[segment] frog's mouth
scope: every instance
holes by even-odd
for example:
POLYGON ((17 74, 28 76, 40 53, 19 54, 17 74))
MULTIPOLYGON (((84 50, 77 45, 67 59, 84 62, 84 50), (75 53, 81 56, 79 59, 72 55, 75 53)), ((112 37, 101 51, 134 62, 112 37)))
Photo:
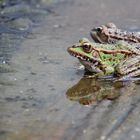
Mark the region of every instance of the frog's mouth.
POLYGON ((97 65, 100 65, 100 61, 96 58, 94 57, 93 59, 92 54, 92 53, 89 54, 82 51, 79 51, 81 50, 77 48, 73 48, 69 47, 67 51, 69 52, 69 54, 77 58, 78 58, 78 59, 81 63, 82 64, 84 65, 86 69, 90 72, 92 72, 96 73, 101 71, 100 68, 97 67, 97 65))
POLYGON ((73 48, 69 48, 66 50, 70 53, 69 54, 79 59, 80 60, 85 61, 83 62, 88 62, 93 64, 98 61, 96 59, 95 57, 93 60, 92 56, 89 56, 92 54, 87 54, 83 52, 78 51, 80 52, 74 51, 74 49, 73 48))

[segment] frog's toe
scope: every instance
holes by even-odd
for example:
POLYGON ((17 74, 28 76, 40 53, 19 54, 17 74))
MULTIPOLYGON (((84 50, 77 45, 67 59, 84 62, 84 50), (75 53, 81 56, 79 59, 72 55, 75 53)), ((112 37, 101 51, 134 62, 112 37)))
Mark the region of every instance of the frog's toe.
POLYGON ((90 78, 88 79, 93 78, 98 78, 94 75, 84 75, 85 78, 90 78))
POLYGON ((130 77, 126 75, 126 76, 121 77, 113 81, 115 82, 119 82, 119 81, 123 82, 128 81, 135 81, 140 80, 140 77, 130 77))

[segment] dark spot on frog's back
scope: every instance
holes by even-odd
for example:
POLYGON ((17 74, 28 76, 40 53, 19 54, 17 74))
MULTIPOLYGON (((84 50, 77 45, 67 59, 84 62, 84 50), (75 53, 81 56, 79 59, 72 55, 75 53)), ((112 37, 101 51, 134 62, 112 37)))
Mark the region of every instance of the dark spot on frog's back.
POLYGON ((116 62, 116 58, 112 58, 112 61, 115 62, 116 62))
POLYGON ((104 55, 103 58, 105 61, 107 57, 104 55))
POLYGON ((111 61, 112 61, 112 57, 109 57, 108 60, 111 61))

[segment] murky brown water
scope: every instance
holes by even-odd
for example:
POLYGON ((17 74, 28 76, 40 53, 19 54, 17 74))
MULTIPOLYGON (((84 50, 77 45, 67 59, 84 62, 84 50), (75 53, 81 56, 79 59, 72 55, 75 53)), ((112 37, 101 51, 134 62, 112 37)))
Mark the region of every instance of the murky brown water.
MULTIPOLYGON (((42 26, 34 29, 32 35, 29 35, 23 43, 18 51, 12 57, 11 64, 15 70, 14 72, 1 74, 0 81, 1 81, 0 90, 0 140, 86 140, 104 140, 106 137, 115 140, 134 139, 139 140, 140 130, 140 111, 139 107, 140 98, 139 89, 140 91, 139 83, 127 82, 119 84, 116 88, 109 82, 93 81, 82 81, 83 87, 88 89, 87 82, 88 82, 90 88, 95 87, 95 85, 101 89, 112 93, 116 92, 119 96, 116 100, 108 100, 108 99, 96 101, 87 106, 82 105, 78 98, 69 98, 67 93, 69 89, 79 82, 83 75, 83 71, 78 70, 78 61, 70 56, 66 51, 67 47, 73 44, 83 37, 89 37, 89 32, 92 27, 106 23, 111 21, 116 23, 121 28, 132 30, 139 30, 140 28, 139 0, 117 0, 91 0, 69 0, 68 2, 57 5, 53 8, 54 13, 47 16, 44 20, 42 26)), ((95 94, 91 90, 88 97, 91 96, 95 94)), ((83 104, 89 104, 87 100, 83 104)), ((75 87, 74 92, 77 90, 75 87)))

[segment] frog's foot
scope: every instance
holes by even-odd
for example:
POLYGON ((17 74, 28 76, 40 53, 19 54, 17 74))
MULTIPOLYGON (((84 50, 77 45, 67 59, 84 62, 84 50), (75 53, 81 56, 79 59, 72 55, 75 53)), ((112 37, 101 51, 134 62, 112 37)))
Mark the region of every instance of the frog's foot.
POLYGON ((84 77, 89 78, 97 78, 107 75, 103 72, 95 73, 90 73, 92 72, 88 73, 85 73, 84 77))
POLYGON ((85 78, 90 78, 88 79, 92 78, 90 79, 98 78, 94 75, 84 75, 85 78))
POLYGON ((122 78, 120 78, 114 81, 128 81, 132 80, 133 81, 140 80, 140 69, 137 70, 126 75, 121 77, 122 78))
POLYGON ((85 69, 84 77, 87 78, 96 78, 96 73, 88 71, 89 70, 85 69))
POLYGON ((124 76, 118 79, 114 80, 114 82, 118 82, 121 81, 119 82, 132 81, 140 81, 140 77, 126 77, 124 76))

